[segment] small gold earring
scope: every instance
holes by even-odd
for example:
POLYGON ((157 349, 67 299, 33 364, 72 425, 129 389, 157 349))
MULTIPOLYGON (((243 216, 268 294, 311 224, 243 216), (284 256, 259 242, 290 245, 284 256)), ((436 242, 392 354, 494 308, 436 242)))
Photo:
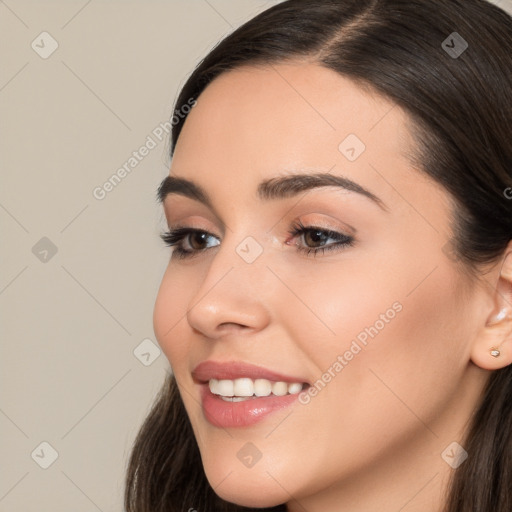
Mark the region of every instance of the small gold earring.
POLYGON ((493 347, 490 352, 491 356, 495 357, 496 358, 500 356, 500 350, 497 349, 493 347))

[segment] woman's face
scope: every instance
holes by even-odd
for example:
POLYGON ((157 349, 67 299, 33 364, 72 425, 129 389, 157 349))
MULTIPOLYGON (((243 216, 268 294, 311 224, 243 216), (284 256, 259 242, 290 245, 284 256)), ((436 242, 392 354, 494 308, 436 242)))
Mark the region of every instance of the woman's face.
POLYGON ((411 497, 430 479, 435 483, 451 469, 440 454, 459 437, 483 382, 482 371, 470 362, 470 345, 482 316, 482 298, 445 250, 450 235, 451 206, 447 192, 412 166, 404 154, 414 146, 407 128, 407 115, 378 96, 371 96, 350 81, 315 64, 293 63, 245 69, 223 74, 202 93, 186 121, 173 158, 170 175, 191 182, 205 193, 193 195, 189 186, 167 184, 164 206, 169 228, 184 227, 205 232, 182 237, 177 249, 196 252, 181 259, 176 251, 169 261, 154 308, 155 334, 174 371, 197 440, 208 479, 219 496, 244 505, 265 506, 296 500, 307 510, 312 499, 346 491, 407 473, 411 497), (251 394, 256 392, 265 396, 233 400, 219 396, 251 394), (324 175, 322 180, 291 181, 292 177, 324 175), (227 380, 210 392, 208 379, 227 380), (196 366, 205 361, 217 362, 219 366, 196 366), (257 366, 259 372, 239 362, 257 366))

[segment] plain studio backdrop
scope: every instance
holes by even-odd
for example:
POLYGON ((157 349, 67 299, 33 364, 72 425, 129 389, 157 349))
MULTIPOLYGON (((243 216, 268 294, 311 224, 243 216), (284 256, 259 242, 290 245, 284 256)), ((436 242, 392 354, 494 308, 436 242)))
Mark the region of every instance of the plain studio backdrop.
MULTIPOLYGON (((258 0, 200 0, 53 1, 0 0, 0 162, 1 168, 0 207, 1 245, 0 280, 1 369, 0 404, 1 451, 0 512, 121 511, 125 465, 134 438, 170 366, 159 350, 152 329, 152 308, 170 252, 157 236, 166 221, 155 199, 156 188, 169 169, 167 125, 178 90, 198 62, 214 44, 240 24, 277 2, 258 0)), ((512 12, 512 0, 493 2, 512 12)))

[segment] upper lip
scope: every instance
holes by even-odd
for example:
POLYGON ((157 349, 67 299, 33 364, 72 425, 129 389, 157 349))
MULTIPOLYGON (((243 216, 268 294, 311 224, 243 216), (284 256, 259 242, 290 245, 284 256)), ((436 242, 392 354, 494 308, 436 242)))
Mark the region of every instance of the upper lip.
POLYGON ((278 382, 282 381, 290 383, 303 383, 307 381, 300 377, 285 375, 256 365, 238 361, 220 362, 210 360, 199 363, 192 372, 194 380, 204 383, 211 379, 224 380, 222 379, 232 380, 238 378, 265 379, 278 382))

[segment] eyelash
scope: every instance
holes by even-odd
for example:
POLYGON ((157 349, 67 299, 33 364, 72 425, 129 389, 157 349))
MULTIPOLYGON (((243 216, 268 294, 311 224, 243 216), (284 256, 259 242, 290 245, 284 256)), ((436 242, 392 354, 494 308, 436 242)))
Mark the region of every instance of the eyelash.
MULTIPOLYGON (((354 238, 348 235, 316 226, 305 226, 299 221, 293 223, 288 233, 293 239, 297 236, 312 232, 321 233, 327 237, 338 241, 325 246, 313 248, 309 247, 302 247, 296 244, 298 251, 303 253, 308 256, 313 255, 323 254, 327 251, 340 250, 354 244, 354 238)), ((181 259, 192 257, 208 249, 209 247, 196 250, 183 249, 182 243, 187 236, 195 234, 202 234, 215 237, 206 231, 193 228, 181 227, 170 230, 160 235, 161 238, 167 246, 174 248, 172 254, 181 259)))

